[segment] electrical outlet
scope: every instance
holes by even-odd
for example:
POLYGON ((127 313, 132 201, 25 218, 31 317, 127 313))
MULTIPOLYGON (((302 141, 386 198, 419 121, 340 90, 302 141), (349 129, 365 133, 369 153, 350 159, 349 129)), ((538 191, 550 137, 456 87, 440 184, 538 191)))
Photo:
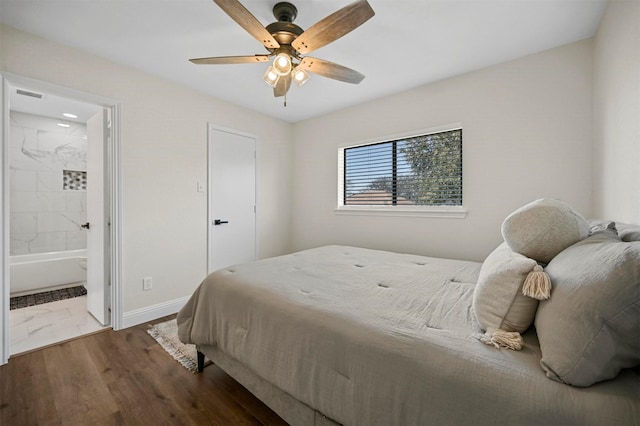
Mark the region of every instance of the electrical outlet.
POLYGON ((143 289, 144 291, 152 289, 152 278, 150 277, 146 277, 144 278, 143 279, 143 289))

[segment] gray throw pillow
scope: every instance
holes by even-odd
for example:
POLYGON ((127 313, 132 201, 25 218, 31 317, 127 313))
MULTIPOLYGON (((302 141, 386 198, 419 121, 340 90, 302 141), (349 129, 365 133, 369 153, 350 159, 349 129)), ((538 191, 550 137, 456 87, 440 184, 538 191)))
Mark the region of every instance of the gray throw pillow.
POLYGON ((617 225, 618 229, 618 233, 622 241, 630 242, 633 241, 640 241, 640 226, 628 224, 618 223, 617 225))
POLYGON ((484 331, 495 330, 501 330, 509 332, 524 332, 530 325, 534 319, 538 304, 538 300, 523 295, 522 286, 527 276, 537 264, 535 261, 512 251, 506 243, 502 243, 491 253, 487 257, 482 265, 478 281, 475 288, 472 306, 478 321, 484 331))
POLYGON ((618 231, 615 222, 611 221, 596 221, 590 220, 592 221, 588 221, 589 225, 589 236, 597 232, 608 230, 613 232, 616 235, 618 235, 618 231))
POLYGON ((543 198, 532 202, 511 213, 504 221, 502 225, 502 235, 512 250, 525 256, 546 264, 556 255, 566 248, 580 240, 587 237, 589 233, 589 224, 580 214, 567 204, 559 200, 543 198))
POLYGON ((545 268, 553 283, 553 291, 550 299, 540 303, 535 320, 535 324, 542 354, 541 365, 550 379, 580 387, 585 387, 601 381, 614 378, 621 369, 640 365, 640 242, 623 242, 612 229, 604 229, 573 245, 556 256, 545 268))

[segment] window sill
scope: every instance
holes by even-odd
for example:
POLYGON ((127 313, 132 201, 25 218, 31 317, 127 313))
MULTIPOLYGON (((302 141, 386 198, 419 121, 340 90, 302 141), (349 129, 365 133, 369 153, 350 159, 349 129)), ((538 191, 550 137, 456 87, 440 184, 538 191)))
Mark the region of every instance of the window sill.
POLYGON ((360 206, 340 206, 333 210, 338 215, 354 215, 377 216, 424 217, 437 218, 464 219, 468 212, 462 207, 421 207, 417 208, 374 206, 376 207, 360 206))

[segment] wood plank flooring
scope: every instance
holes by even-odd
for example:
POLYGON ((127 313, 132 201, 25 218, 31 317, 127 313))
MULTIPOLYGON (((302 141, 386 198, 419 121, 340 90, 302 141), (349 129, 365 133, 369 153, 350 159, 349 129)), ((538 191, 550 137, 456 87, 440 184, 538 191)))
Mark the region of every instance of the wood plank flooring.
POLYGON ((147 324, 143 324, 117 332, 109 330, 12 357, 6 365, 0 367, 0 425, 227 425, 287 425, 284 421, 249 392, 215 365, 207 366, 202 374, 192 374, 182 367, 155 342, 146 332, 149 324, 165 321, 173 317, 166 317, 147 324))

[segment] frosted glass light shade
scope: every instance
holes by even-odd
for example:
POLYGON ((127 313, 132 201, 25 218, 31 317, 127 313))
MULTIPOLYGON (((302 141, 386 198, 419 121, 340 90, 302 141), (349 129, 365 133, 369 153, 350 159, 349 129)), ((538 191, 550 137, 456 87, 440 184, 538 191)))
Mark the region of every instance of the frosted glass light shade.
POLYGON ((274 87, 276 86, 278 81, 280 77, 276 72, 273 67, 274 66, 269 66, 263 76, 264 81, 271 86, 274 87))
POLYGON ((289 55, 285 53, 279 53, 275 58, 273 62, 273 68, 276 73, 281 76, 286 75, 291 71, 292 65, 291 59, 289 55))
POLYGON ((308 73, 306 71, 297 68, 292 71, 293 82, 294 81, 298 87, 302 86, 310 77, 308 73))

